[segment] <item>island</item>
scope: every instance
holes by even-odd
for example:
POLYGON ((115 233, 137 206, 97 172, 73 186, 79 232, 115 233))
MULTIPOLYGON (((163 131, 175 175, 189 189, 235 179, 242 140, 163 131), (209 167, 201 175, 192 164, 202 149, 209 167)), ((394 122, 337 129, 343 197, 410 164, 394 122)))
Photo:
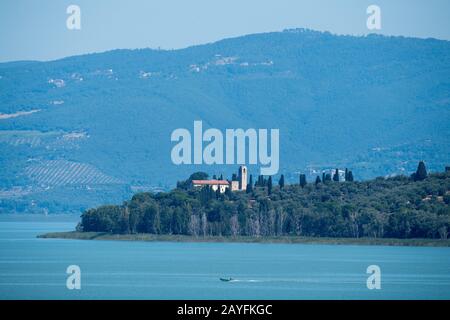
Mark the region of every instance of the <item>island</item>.
POLYGON ((87 210, 81 216, 81 220, 75 231, 50 233, 38 236, 42 238, 54 238, 96 240, 180 241, 262 242, 279 243, 306 243, 433 246, 450 246, 449 234, 450 226, 450 168, 438 173, 427 173, 424 162, 420 162, 416 172, 410 176, 381 177, 364 181, 354 181, 352 171, 335 169, 334 173, 320 175, 312 182, 308 182, 302 173, 297 184, 286 185, 282 174, 276 184, 271 177, 259 176, 254 183, 252 175, 247 179, 247 167, 241 166, 238 173, 228 180, 215 176, 211 179, 203 172, 195 172, 187 180, 178 182, 176 188, 169 192, 152 193, 148 192, 137 193, 130 200, 118 205, 105 205, 87 210))

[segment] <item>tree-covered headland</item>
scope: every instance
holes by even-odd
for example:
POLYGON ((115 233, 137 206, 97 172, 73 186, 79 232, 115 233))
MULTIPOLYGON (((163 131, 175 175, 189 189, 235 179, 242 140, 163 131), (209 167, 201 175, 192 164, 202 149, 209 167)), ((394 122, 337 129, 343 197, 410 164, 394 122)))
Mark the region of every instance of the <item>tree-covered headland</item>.
POLYGON ((438 238, 447 239, 450 229, 450 171, 447 167, 445 172, 428 174, 422 161, 416 171, 411 177, 399 176, 362 181, 354 181, 352 171, 346 171, 346 182, 328 174, 308 182, 305 175, 300 175, 298 184, 286 184, 282 175, 277 181, 271 177, 251 177, 246 192, 215 192, 207 187, 196 189, 190 188, 190 180, 207 177, 207 173, 195 173, 188 180, 177 183, 177 188, 169 192, 157 193, 139 193, 121 205, 108 205, 88 210, 82 214, 78 230, 85 232, 105 232, 117 234, 133 234, 138 233, 188 235, 199 237, 214 236, 249 236, 253 237, 276 236, 337 237, 357 238, 361 237, 384 238, 438 238))

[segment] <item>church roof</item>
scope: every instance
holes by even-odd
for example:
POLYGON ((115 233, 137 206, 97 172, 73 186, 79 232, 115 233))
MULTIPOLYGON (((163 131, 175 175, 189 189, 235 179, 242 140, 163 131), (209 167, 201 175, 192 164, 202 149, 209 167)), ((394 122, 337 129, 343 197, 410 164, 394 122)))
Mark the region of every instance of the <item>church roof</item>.
POLYGON ((226 180, 192 180, 192 184, 197 185, 229 185, 229 182, 226 180))

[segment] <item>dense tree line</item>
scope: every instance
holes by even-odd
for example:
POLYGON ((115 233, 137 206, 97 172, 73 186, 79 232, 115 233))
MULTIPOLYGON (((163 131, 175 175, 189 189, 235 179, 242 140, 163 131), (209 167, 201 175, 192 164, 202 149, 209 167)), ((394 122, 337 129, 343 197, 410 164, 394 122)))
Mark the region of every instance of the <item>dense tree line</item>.
MULTIPOLYGON (((407 238, 447 238, 450 230, 450 172, 427 175, 420 166, 417 173, 410 177, 400 176, 389 178, 377 178, 373 180, 360 182, 355 181, 337 182, 332 177, 318 178, 312 183, 307 183, 305 176, 300 177, 299 184, 285 186, 284 177, 280 179, 278 185, 272 184, 272 179, 259 178, 248 192, 226 192, 221 194, 208 188, 198 189, 185 188, 186 182, 179 183, 177 189, 166 193, 140 193, 121 205, 104 206, 84 212, 78 229, 85 231, 123 233, 183 234, 197 236, 273 236, 286 235, 328 237, 378 237, 407 238)), ((195 177, 206 177, 197 173, 195 177)))

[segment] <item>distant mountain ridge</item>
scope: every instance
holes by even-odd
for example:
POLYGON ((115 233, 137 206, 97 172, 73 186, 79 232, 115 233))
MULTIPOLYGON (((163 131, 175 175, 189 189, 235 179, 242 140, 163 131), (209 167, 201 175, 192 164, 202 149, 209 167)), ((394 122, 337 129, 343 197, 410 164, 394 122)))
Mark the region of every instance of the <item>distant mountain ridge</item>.
MULTIPOLYGON (((429 169, 440 171, 449 162, 450 106, 450 42, 432 39, 421 39, 372 35, 363 37, 341 36, 303 29, 249 35, 178 50, 117 50, 101 53, 70 57, 50 62, 15 62, 0 64, 0 129, 0 211, 13 210, 18 203, 27 208, 33 200, 38 210, 53 207, 49 211, 81 210, 104 202, 113 203, 129 197, 131 190, 170 188, 194 171, 203 170, 228 176, 236 170, 236 166, 174 166, 170 159, 170 133, 177 128, 192 128, 193 120, 202 120, 205 126, 221 129, 232 128, 280 128, 280 173, 284 173, 289 181, 296 181, 298 171, 312 175, 322 170, 337 167, 350 167, 358 180, 389 173, 411 173, 419 160, 425 160, 429 169), (68 188, 76 188, 72 198, 63 200, 70 205, 63 209, 59 195, 68 188), (103 189, 110 189, 110 198, 98 197, 103 189), (85 175, 90 169, 99 178, 90 180, 85 175), (58 170, 45 170, 51 164, 58 164, 58 170), (60 184, 65 181, 76 181, 80 184, 60 184), (11 189, 24 191, 11 194, 11 189)), ((250 173, 258 174, 258 168, 249 166, 250 173)))

